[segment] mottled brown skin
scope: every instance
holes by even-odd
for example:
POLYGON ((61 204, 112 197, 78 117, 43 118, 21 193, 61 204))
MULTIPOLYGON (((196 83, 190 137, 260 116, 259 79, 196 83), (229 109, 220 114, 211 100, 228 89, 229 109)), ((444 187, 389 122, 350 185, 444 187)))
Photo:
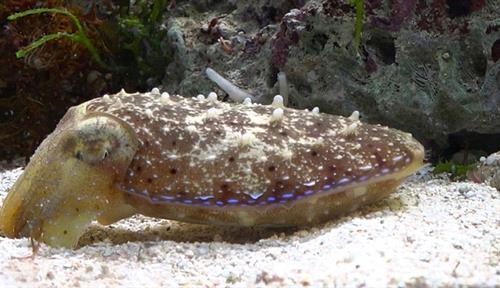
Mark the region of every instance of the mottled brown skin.
POLYGON ((353 210, 362 205, 376 201, 390 193, 409 175, 421 167, 423 159, 423 147, 407 133, 381 126, 362 123, 355 117, 349 118, 283 108, 251 104, 232 105, 211 99, 191 99, 154 93, 132 94, 122 93, 95 99, 70 109, 57 128, 42 144, 10 192, 0 212, 0 227, 8 237, 28 236, 55 246, 73 247, 89 222, 96 218, 101 224, 108 224, 137 213, 188 222, 225 225, 262 226, 290 226, 314 224, 353 210))

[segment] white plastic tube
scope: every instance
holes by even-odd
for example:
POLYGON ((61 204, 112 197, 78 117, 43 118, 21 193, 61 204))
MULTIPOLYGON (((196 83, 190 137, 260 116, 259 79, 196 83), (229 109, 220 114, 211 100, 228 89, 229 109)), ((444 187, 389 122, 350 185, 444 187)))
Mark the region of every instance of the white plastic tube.
POLYGON ((247 92, 241 89, 223 77, 211 68, 206 68, 205 72, 207 76, 210 80, 214 82, 223 90, 228 94, 230 99, 235 102, 239 103, 243 102, 245 98, 249 98, 253 100, 256 98, 247 92))
POLYGON ((283 102, 284 106, 288 106, 289 92, 288 84, 285 72, 280 72, 277 74, 277 78, 279 87, 279 92, 281 96, 282 94, 283 100, 283 102))

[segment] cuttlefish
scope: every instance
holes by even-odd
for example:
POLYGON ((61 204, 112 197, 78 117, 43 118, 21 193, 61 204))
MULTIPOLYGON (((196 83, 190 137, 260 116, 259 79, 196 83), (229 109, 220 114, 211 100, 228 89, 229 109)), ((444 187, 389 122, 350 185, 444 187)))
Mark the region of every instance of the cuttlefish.
POLYGON ((218 101, 216 93, 187 98, 154 89, 150 92, 129 94, 124 91, 94 99, 69 109, 54 131, 40 145, 22 174, 8 193, 0 213, 0 228, 6 237, 27 237, 57 247, 74 247, 89 224, 95 220, 105 225, 136 214, 195 223, 247 226, 294 226, 313 225, 380 199, 392 192, 404 179, 423 165, 424 149, 410 134, 386 127, 361 122, 357 111, 349 117, 335 116, 319 112, 317 108, 311 111, 286 108, 280 95, 269 105, 253 104, 248 98, 239 105, 218 101))

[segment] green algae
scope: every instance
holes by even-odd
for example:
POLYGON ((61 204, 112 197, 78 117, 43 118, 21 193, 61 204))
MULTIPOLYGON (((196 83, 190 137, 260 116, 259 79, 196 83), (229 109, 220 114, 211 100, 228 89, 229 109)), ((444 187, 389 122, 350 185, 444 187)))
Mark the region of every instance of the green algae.
POLYGON ((354 6, 356 15, 355 18, 354 37, 354 41, 356 49, 359 49, 361 42, 361 38, 363 25, 364 17, 364 11, 363 0, 349 0, 350 5, 354 6))
POLYGON ((80 22, 76 16, 64 8, 38 8, 22 11, 24 12, 14 13, 6 18, 10 21, 17 20, 17 19, 28 16, 46 13, 52 13, 61 14, 69 17, 77 30, 75 33, 57 32, 52 34, 44 35, 16 52, 16 58, 22 58, 29 54, 28 53, 37 48, 50 41, 58 40, 63 38, 67 38, 84 46, 88 50, 95 62, 104 68, 109 69, 108 65, 104 63, 96 49, 89 38, 87 36, 80 22))
POLYGON ((467 175, 468 172, 474 169, 477 165, 476 163, 470 164, 458 164, 452 161, 446 160, 448 161, 441 161, 436 164, 432 174, 436 174, 447 173, 449 174, 451 179, 454 180, 462 180, 466 179, 467 175))

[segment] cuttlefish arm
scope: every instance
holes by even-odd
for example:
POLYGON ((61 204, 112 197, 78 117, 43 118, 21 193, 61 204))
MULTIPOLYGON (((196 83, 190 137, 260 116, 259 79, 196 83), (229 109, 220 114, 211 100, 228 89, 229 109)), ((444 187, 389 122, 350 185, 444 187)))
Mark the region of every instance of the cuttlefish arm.
POLYGON ((95 112, 87 114, 84 106, 80 105, 69 110, 56 129, 39 147, 23 173, 11 189, 3 204, 0 214, 0 228, 7 237, 29 237, 35 240, 44 242, 55 247, 74 247, 90 222, 96 219, 103 224, 108 224, 133 214, 133 209, 122 201, 123 194, 115 188, 115 183, 122 178, 134 155, 138 145, 134 131, 123 121, 113 116, 95 112))

